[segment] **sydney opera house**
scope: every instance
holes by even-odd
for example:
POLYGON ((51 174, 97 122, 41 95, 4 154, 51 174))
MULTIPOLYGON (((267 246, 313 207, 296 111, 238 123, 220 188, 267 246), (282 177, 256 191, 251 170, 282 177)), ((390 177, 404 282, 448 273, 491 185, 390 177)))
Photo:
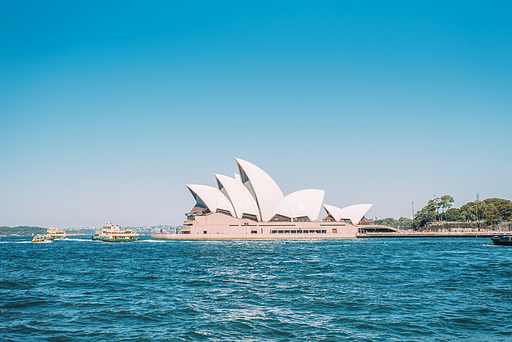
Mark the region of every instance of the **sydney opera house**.
POLYGON ((331 205, 323 204, 324 190, 312 189, 300 190, 285 196, 274 180, 264 171, 250 162, 235 158, 238 171, 234 178, 223 175, 215 174, 217 187, 193 184, 186 185, 196 202, 191 211, 186 214, 187 220, 182 224, 180 234, 172 234, 177 238, 329 238, 355 238, 358 230, 358 224, 372 205, 368 204, 361 204, 340 208, 331 205), (327 216, 319 221, 319 217, 322 206, 327 216))

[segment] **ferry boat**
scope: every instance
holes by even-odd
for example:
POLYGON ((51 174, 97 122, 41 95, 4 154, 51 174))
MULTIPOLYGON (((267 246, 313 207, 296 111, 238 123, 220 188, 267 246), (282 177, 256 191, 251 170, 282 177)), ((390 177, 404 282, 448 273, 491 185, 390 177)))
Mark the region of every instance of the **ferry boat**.
POLYGON ((512 245, 512 235, 502 235, 500 236, 494 236, 490 239, 493 241, 494 245, 512 245))
POLYGON ((58 239, 65 239, 66 237, 66 231, 62 229, 59 229, 55 227, 52 225, 52 227, 47 229, 47 235, 51 240, 58 239))
POLYGON ((114 225, 110 222, 107 223, 99 233, 92 237, 92 240, 107 242, 131 242, 136 241, 141 239, 139 235, 135 232, 129 230, 125 230, 119 229, 119 225, 114 225))
POLYGON ((52 239, 49 238, 48 235, 37 235, 33 237, 32 242, 33 243, 49 243, 53 242, 52 239))

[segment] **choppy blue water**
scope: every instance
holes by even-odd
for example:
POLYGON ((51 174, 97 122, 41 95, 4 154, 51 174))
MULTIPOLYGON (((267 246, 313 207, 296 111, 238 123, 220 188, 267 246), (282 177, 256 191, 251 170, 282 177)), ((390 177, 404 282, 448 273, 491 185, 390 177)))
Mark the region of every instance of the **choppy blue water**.
POLYGON ((200 341, 260 340, 291 341, 508 341, 512 340, 512 248, 492 245, 490 239, 406 239, 271 241, 144 241, 122 244, 110 244, 78 238, 46 244, 31 244, 28 237, 0 238, 0 339, 16 341, 38 340, 61 341, 75 340, 200 341))

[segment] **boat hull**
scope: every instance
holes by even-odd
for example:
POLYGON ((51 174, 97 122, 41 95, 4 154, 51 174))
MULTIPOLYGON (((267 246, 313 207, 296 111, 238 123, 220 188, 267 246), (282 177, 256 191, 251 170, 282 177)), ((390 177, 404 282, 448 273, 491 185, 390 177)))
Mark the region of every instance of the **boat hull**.
POLYGON ((54 242, 47 236, 39 235, 37 236, 36 236, 32 239, 32 243, 50 243, 54 242))
POLYGON ((96 237, 96 236, 91 238, 95 241, 110 242, 134 242, 140 240, 140 237, 132 238, 122 238, 118 239, 112 238, 96 237))
POLYGON ((508 236, 495 236, 490 239, 493 241, 494 245, 512 245, 512 236, 508 236))

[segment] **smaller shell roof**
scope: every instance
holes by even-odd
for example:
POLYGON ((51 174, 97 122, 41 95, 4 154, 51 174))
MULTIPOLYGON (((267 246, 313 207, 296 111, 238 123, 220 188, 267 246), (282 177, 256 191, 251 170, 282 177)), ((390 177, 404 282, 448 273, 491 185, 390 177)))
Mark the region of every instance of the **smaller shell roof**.
POLYGON ((333 217, 336 221, 340 221, 342 219, 348 219, 353 223, 351 224, 357 225, 364 216, 373 205, 374 204, 359 204, 346 207, 341 209, 332 205, 328 205, 324 204, 323 206, 327 213, 333 217))
POLYGON ((276 211, 276 215, 277 214, 291 218, 293 218, 307 216, 306 212, 299 207, 295 202, 291 201, 289 201, 285 198, 283 198, 283 199, 276 211))
POLYGON ((226 210, 230 212, 232 216, 235 216, 233 208, 229 201, 220 190, 214 187, 204 185, 192 184, 188 184, 186 185, 198 203, 204 204, 211 212, 215 212, 219 209, 226 210))
POLYGON ((321 209, 325 191, 316 189, 306 189, 304 190, 296 191, 286 196, 285 198, 288 202, 292 202, 304 211, 311 221, 316 221, 318 218, 321 209))
POLYGON ((341 208, 336 207, 331 205, 323 204, 323 206, 328 215, 332 217, 335 221, 340 221, 341 215, 341 208))

